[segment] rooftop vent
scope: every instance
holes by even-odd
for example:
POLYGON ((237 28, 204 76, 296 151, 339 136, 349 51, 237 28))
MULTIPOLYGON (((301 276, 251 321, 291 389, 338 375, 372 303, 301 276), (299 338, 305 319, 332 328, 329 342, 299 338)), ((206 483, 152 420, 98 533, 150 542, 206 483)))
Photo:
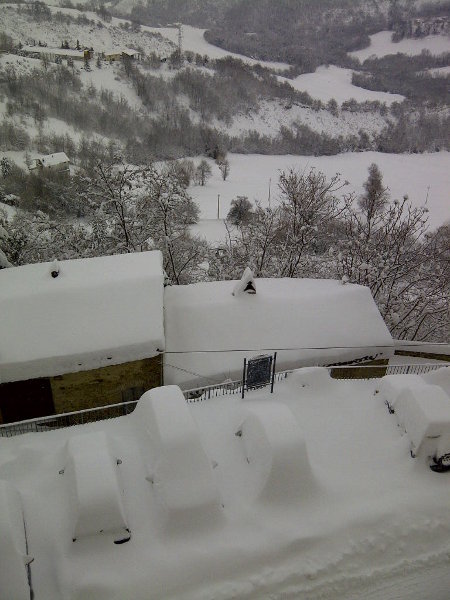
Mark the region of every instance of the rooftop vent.
POLYGON ((58 277, 58 276, 60 272, 60 266, 58 260, 55 259, 51 264, 50 269, 51 276, 54 278, 58 277))
POLYGON ((234 297, 243 294, 256 294, 256 286, 254 276, 252 271, 248 266, 244 272, 241 279, 235 286, 232 293, 234 297))

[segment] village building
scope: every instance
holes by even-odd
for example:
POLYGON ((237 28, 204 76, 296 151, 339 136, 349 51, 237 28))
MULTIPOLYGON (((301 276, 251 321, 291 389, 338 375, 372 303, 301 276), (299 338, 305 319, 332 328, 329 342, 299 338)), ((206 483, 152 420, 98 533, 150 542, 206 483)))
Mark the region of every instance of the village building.
POLYGON ((166 352, 164 358, 165 384, 176 384, 185 389, 241 379, 244 360, 256 355, 277 353, 276 370, 284 370, 312 365, 341 365, 355 363, 385 364, 394 353, 392 338, 367 287, 349 284, 343 285, 340 281, 286 278, 278 279, 255 279, 247 269, 240 282, 230 281, 199 283, 189 285, 166 287, 164 300, 166 352))
POLYGON ((162 354, 164 347, 163 311, 163 288, 164 278, 161 252, 156 251, 140 253, 27 265, 0 270, 0 422, 10 422, 57 413, 63 413, 136 399, 146 390, 162 384, 162 354))
POLYGON ((93 56, 94 52, 92 48, 84 48, 79 50, 66 48, 52 48, 45 46, 23 46, 19 52, 19 54, 33 58, 41 58, 45 56, 54 63, 57 58, 68 60, 69 59, 83 61, 90 60, 93 56))
POLYGON ((312 365, 343 365, 358 363, 385 365, 393 352, 393 342, 368 288, 329 280, 289 279, 255 279, 250 269, 246 269, 241 281, 224 281, 165 287, 161 253, 149 252, 28 265, 0 270, 0 415, 4 423, 135 400, 146 390, 162 384, 176 384, 186 389, 241 379, 244 360, 277 352, 276 371, 312 365))
POLYGON ((70 161, 65 152, 52 153, 54 154, 40 156, 33 159, 32 163, 29 168, 30 171, 50 171, 63 173, 64 172, 69 173, 70 167, 70 161))
POLYGON ((125 49, 111 50, 112 51, 102 53, 104 59, 110 62, 113 62, 126 59, 133 60, 142 60, 142 54, 136 50, 128 48, 123 48, 125 49))

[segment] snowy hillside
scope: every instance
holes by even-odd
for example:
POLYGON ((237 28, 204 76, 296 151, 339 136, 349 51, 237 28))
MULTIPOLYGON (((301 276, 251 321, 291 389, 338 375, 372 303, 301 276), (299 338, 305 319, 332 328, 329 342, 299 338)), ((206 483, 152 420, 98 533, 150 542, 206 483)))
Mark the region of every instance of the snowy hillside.
POLYGON ((120 26, 120 21, 116 20, 109 23, 103 21, 93 13, 87 13, 87 18, 92 22, 86 23, 78 23, 75 19, 83 13, 74 9, 53 9, 51 14, 61 13, 73 18, 69 23, 53 19, 51 23, 32 20, 27 14, 18 12, 17 5, 3 5, 2 14, 1 29, 7 32, 16 42, 20 42, 24 45, 31 42, 37 44, 39 40, 46 43, 50 47, 59 48, 63 40, 69 40, 72 47, 77 39, 82 46, 94 47, 96 51, 107 51, 117 48, 130 47, 141 47, 145 53, 155 52, 162 56, 167 56, 173 51, 174 46, 168 39, 146 31, 141 32, 128 30, 120 26))
MULTIPOLYGON (((260 103, 259 109, 249 113, 236 115, 233 119, 231 125, 227 125, 217 120, 214 121, 214 126, 228 134, 238 136, 244 133, 255 131, 262 135, 276 137, 280 131, 281 127, 286 127, 290 128, 295 125, 306 125, 318 133, 325 133, 333 137, 338 135, 349 136, 353 135, 357 136, 362 129, 370 135, 381 132, 388 123, 388 119, 375 112, 357 112, 341 111, 334 114, 325 109, 315 110, 309 107, 295 103, 286 105, 286 102, 266 100, 260 103)), ((316 92, 311 85, 310 91, 311 95, 316 92)), ((348 93, 346 99, 351 98, 348 93)))
MULTIPOLYGON (((275 387, 273 397, 267 389, 247 393, 243 401, 235 394, 196 404, 187 404, 175 385, 150 391, 141 399, 133 414, 109 421, 0 440, 0 479, 20 496, 23 503, 31 577, 35 600, 57 600, 69 596, 78 600, 148 600, 150 594, 156 600, 263 599, 340 600, 401 598, 405 600, 447 600, 450 578, 448 567, 450 510, 448 500, 448 473, 432 473, 426 451, 415 459, 410 457, 410 440, 385 406, 385 392, 395 389, 379 380, 359 381, 333 381, 325 370, 299 370, 275 387)), ((406 384, 417 395, 427 384, 424 378, 398 375, 397 395, 406 384)), ((5 586, 26 578, 23 562, 6 572, 0 570, 5 586)), ((23 537, 23 525, 3 519, 0 525, 23 537)), ((445 394, 440 387, 427 385, 436 393, 445 394)))

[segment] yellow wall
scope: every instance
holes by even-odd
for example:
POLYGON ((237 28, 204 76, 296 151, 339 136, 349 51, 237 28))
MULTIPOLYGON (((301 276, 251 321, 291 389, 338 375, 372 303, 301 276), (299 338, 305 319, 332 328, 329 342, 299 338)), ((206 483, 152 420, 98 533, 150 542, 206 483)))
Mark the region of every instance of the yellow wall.
POLYGON ((142 386, 145 390, 162 385, 162 362, 161 355, 153 358, 118 365, 110 366, 94 370, 67 374, 50 378, 54 404, 56 413, 63 413, 123 402, 122 393, 130 388, 142 386))

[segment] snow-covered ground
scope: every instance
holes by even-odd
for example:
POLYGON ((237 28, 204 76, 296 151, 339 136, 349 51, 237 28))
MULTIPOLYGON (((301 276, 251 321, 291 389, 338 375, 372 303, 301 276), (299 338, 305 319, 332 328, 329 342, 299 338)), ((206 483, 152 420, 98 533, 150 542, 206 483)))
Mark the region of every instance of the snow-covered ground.
POLYGON ((331 65, 318 67, 315 72, 301 75, 292 80, 290 80, 279 76, 280 81, 287 82, 298 91, 307 92, 314 98, 318 98, 324 102, 334 99, 340 104, 343 102, 352 98, 359 102, 372 101, 378 101, 383 102, 389 105, 395 102, 402 102, 405 98, 398 94, 394 94, 383 92, 372 91, 353 85, 351 81, 352 77, 352 70, 331 65))
POLYGON ((367 58, 374 56, 379 58, 391 54, 402 53, 411 56, 420 54, 423 50, 427 50, 432 54, 438 55, 450 51, 450 39, 442 35, 435 35, 422 38, 405 38, 396 43, 392 42, 392 31, 382 31, 370 36, 371 42, 369 47, 349 53, 352 57, 359 59, 363 63, 367 58))
POLYGON ((445 77, 449 75, 450 75, 450 66, 444 66, 446 67, 441 67, 429 69, 424 72, 433 76, 434 77, 445 77))
MULTIPOLYGON (((148 393, 134 414, 105 422, 0 440, 0 479, 13 484, 22 494, 29 554, 35 558, 30 567, 35 600, 125 600, 171 599, 196 600, 227 599, 370 600, 448 600, 450 537, 449 473, 432 473, 427 457, 410 458, 409 441, 386 408, 379 381, 333 381, 323 372, 299 371, 277 384, 273 395, 266 389, 247 393, 243 401, 237 394, 186 405, 173 388, 148 393), (129 526, 131 538, 127 543, 114 544, 117 535, 103 531, 104 523, 129 526), (95 503, 101 499, 110 507, 102 512, 95 503)), ((3 577, 25 576, 19 567, 3 577)), ((415 393, 423 389, 411 378, 415 393)))
POLYGON ((363 183, 367 180, 369 164, 377 163, 384 177, 384 184, 388 186, 392 199, 401 199, 406 193, 414 206, 423 206, 428 195, 429 223, 431 228, 436 228, 450 219, 450 205, 448 197, 450 186, 450 152, 403 155, 372 152, 362 152, 319 157, 286 155, 278 156, 250 155, 229 154, 228 158, 230 163, 230 173, 226 181, 222 180, 218 167, 211 160, 212 176, 204 186, 190 186, 189 192, 200 207, 202 220, 198 226, 194 227, 194 231, 201 232, 210 242, 222 239, 226 232, 223 223, 212 220, 217 218, 217 198, 220 194, 220 219, 226 218, 232 199, 238 196, 246 196, 253 203, 257 198, 263 205, 267 205, 270 190, 271 202, 276 202, 278 195, 277 183, 280 171, 292 168, 302 171, 314 168, 324 172, 328 178, 339 172, 343 181, 347 180, 351 183, 343 189, 347 193, 353 191, 358 195, 363 193, 363 183), (222 231, 220 238, 215 237, 222 231))

